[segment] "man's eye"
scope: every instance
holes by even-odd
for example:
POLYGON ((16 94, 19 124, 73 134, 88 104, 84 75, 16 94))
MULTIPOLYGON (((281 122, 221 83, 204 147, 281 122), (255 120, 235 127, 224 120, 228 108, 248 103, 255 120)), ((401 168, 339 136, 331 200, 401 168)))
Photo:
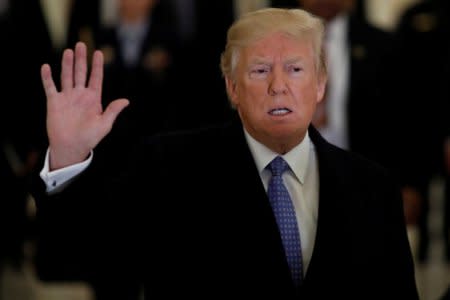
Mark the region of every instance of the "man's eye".
POLYGON ((259 68, 252 71, 257 74, 262 74, 267 72, 267 69, 263 68, 259 68))
POLYGON ((298 72, 302 71, 302 68, 298 66, 291 66, 288 68, 290 72, 298 73, 298 72))
POLYGON ((250 75, 251 78, 260 78, 264 77, 268 74, 269 70, 269 68, 262 67, 258 67, 251 70, 250 75))

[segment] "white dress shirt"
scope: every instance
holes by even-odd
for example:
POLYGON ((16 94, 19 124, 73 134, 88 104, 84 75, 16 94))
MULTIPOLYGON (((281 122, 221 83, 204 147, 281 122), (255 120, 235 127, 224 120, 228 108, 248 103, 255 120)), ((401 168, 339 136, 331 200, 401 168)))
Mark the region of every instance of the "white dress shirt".
MULTIPOLYGON (((304 273, 305 275, 311 259, 314 246, 317 226, 319 189, 319 180, 318 167, 315 149, 313 144, 307 134, 301 143, 284 155, 282 155, 283 159, 287 162, 290 168, 289 172, 284 172, 282 177, 293 202, 299 227, 300 234, 304 273)), ((246 139, 254 159, 266 191, 271 176, 271 172, 265 168, 275 157, 279 155, 257 141, 246 132, 245 133, 246 139)))
MULTIPOLYGON (((282 156, 288 164, 290 168, 289 172, 284 172, 283 179, 293 202, 299 227, 300 233, 304 273, 305 275, 312 256, 315 240, 318 214, 319 182, 318 165, 314 146, 307 133, 302 142, 290 151, 282 156)), ((87 168, 92 160, 93 152, 86 161, 54 171, 49 171, 49 152, 47 151, 44 166, 39 175, 45 183, 47 188, 47 193, 55 193, 61 190, 66 186, 77 176, 87 168)), ((274 152, 253 138, 244 130, 246 139, 262 180, 266 192, 271 175, 270 171, 265 168, 278 154, 274 152)))

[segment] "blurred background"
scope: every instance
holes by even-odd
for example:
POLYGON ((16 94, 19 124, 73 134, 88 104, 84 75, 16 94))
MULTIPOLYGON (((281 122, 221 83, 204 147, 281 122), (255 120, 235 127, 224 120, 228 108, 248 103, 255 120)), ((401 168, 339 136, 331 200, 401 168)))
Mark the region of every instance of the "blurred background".
MULTIPOLYGON (((2 99, 0 113, 0 254, 0 300, 44 300, 61 299, 86 300, 115 299, 89 275, 89 266, 81 256, 52 252, 35 221, 36 208, 29 190, 30 175, 40 168, 36 161, 47 149, 45 126, 45 98, 40 79, 40 65, 50 63, 54 74, 59 74, 62 50, 84 40, 91 54, 94 49, 101 49, 105 55, 104 105, 119 97, 128 97, 132 104, 119 117, 112 132, 103 145, 111 155, 126 155, 130 144, 141 137, 163 131, 195 128, 227 120, 231 114, 219 68, 220 54, 225 44, 226 30, 236 17, 246 12, 265 7, 302 7, 324 18, 326 25, 326 49, 330 80, 325 100, 313 123, 330 141, 343 148, 360 153, 388 168, 397 179, 402 189, 409 238, 416 265, 417 286, 422 300, 437 300, 450 299, 450 123, 450 0, 439 0, 160 0, 0 0, 0 55, 2 99)), ((78 237, 73 253, 83 253, 89 238, 78 237)), ((136 299, 143 298, 142 292, 138 289, 136 299)), ((61 241, 66 238, 61 230, 61 241)))

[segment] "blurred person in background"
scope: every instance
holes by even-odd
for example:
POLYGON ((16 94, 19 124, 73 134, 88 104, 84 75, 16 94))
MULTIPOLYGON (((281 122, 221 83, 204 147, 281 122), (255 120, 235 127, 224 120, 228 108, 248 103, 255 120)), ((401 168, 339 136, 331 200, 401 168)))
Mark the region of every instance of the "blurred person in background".
MULTIPOLYGON (((33 168, 36 158, 45 147, 46 134, 45 129, 45 118, 41 117, 45 110, 45 96, 40 88, 39 75, 33 70, 33 66, 37 67, 46 61, 54 62, 57 69, 58 65, 56 57, 60 54, 54 46, 50 33, 49 24, 40 1, 36 0, 29 1, 25 0, 10 1, 10 14, 9 41, 1 46, 8 54, 3 59, 9 75, 4 88, 8 101, 8 112, 4 114, 8 119, 8 134, 11 138, 11 143, 21 163, 28 169, 33 168), (28 88, 24 89, 20 87, 22 82, 28 82, 28 88), (35 39, 29 40, 31 33, 35 39), (28 51, 30 47, 34 48, 32 52, 28 51), (35 44, 31 41, 40 41, 35 44)), ((60 47, 68 47, 64 42, 60 47)))
POLYGON ((115 125, 115 129, 105 142, 104 147, 108 148, 107 153, 113 157, 117 155, 126 155, 130 144, 141 137, 153 135, 171 129, 177 128, 178 124, 176 117, 184 110, 174 101, 176 93, 181 92, 178 88, 182 79, 179 73, 185 71, 179 66, 180 42, 171 8, 167 2, 156 0, 118 0, 118 18, 113 26, 102 26, 97 38, 96 45, 105 55, 105 77, 103 89, 104 96, 103 103, 105 107, 114 99, 126 97, 130 99, 130 107, 119 118, 115 125), (151 114, 152 118, 147 117, 151 114))
MULTIPOLYGON (((24 260, 24 244, 26 240, 30 235, 30 225, 26 213, 26 203, 27 199, 26 182, 28 169, 19 159, 16 151, 17 147, 15 143, 18 137, 15 137, 12 128, 15 116, 12 116, 12 110, 14 106, 10 94, 6 93, 0 112, 0 183, 1 187, 0 192, 0 235, 1 242, 0 251, 0 278, 5 268, 12 268, 17 271, 21 271, 24 260)), ((3 70, 0 75, 0 81, 3 83, 2 88, 5 93, 10 87, 11 81, 10 77, 11 59, 11 54, 9 46, 12 37, 11 16, 9 1, 0 1, 0 46, 0 54, 3 70)))
POLYGON ((385 74, 389 72, 388 60, 393 47, 393 40, 390 34, 367 23, 363 14, 360 1, 350 0, 298 0, 298 6, 310 12, 323 18, 326 22, 325 49, 329 71, 327 91, 324 100, 318 108, 313 122, 318 129, 329 141, 342 148, 357 152, 373 160, 380 162, 385 160, 383 146, 375 139, 380 133, 388 131, 388 125, 383 123, 383 118, 387 113, 384 104, 390 96, 387 87, 385 74))
POLYGON ((1 77, 3 91, 5 100, 0 111, 0 130, 1 134, 0 149, 2 160, 2 188, 4 195, 1 199, 2 228, 7 237, 1 248, 14 256, 14 264, 20 269, 25 259, 24 246, 24 241, 35 241, 35 227, 32 219, 27 216, 27 207, 29 198, 28 181, 37 159, 46 144, 45 120, 41 114, 45 112, 45 96, 40 85, 39 74, 32 70, 46 61, 51 61, 55 63, 55 57, 57 53, 53 47, 41 2, 36 0, 30 1, 15 0, 7 3, 5 14, 2 16, 0 57, 3 70, 1 77), (20 86, 24 82, 28 82, 26 90, 20 86), (30 40, 30 34, 35 38, 30 40), (38 39, 39 43, 32 43, 38 39))
MULTIPOLYGON (((71 0, 66 4, 68 7, 68 28, 66 25, 66 41, 68 46, 72 47, 79 41, 85 42, 91 52, 96 46, 96 42, 99 35, 99 31, 105 21, 102 15, 102 8, 106 5, 113 5, 117 1, 103 0, 71 0)), ((53 0, 57 2, 61 0, 53 0)))
MULTIPOLYGON (((437 175, 449 178, 443 153, 448 137, 448 121, 449 117, 448 96, 442 96, 442 86, 448 86, 448 74, 446 68, 450 50, 450 2, 446 0, 426 0, 418 3, 407 9, 402 16, 395 31, 396 39, 396 56, 393 64, 395 68, 393 84, 396 86, 395 105, 398 138, 392 150, 397 152, 398 160, 392 163, 396 168, 404 186, 405 205, 416 207, 411 210, 413 216, 411 223, 417 225, 419 229, 419 239, 417 253, 418 261, 426 262, 429 252, 429 230, 428 225, 429 201, 429 189, 431 180, 437 175)), ((444 235, 447 259, 450 257, 448 231, 444 235)), ((446 188, 446 197, 448 197, 448 188, 446 188)))
POLYGON ((236 7, 233 0, 212 1, 208 0, 169 0, 173 8, 180 38, 182 42, 178 68, 181 79, 180 84, 176 89, 178 93, 176 107, 178 108, 174 113, 175 125, 181 129, 202 127, 206 125, 221 123, 231 118, 232 111, 224 88, 224 84, 218 61, 226 42, 226 33, 228 28, 234 20, 236 7), (184 101, 185 95, 197 94, 196 101, 184 101), (196 74, 192 75, 192 70, 196 70, 196 74), (199 86, 201 91, 199 94, 199 86))
POLYGON ((24 263, 24 248, 25 242, 30 236, 30 223, 26 211, 26 202, 27 198, 26 183, 23 177, 16 173, 12 166, 8 152, 9 145, 2 139, 0 145, 0 179, 1 183, 0 206, 0 238, 2 242, 0 249, 0 278, 4 267, 11 267, 17 271, 21 271, 24 263))

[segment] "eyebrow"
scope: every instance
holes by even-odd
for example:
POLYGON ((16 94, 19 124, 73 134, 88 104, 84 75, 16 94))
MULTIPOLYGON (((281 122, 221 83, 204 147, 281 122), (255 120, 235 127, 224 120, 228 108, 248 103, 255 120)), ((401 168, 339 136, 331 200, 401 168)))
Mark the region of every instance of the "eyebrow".
POLYGON ((290 64, 294 63, 301 62, 304 60, 302 57, 298 56, 299 57, 294 57, 289 59, 285 61, 285 63, 290 64))
POLYGON ((270 64, 270 62, 268 60, 261 57, 257 57, 251 60, 249 65, 253 65, 266 64, 270 64))
MULTIPOLYGON (((268 61, 268 60, 262 57, 256 57, 250 61, 250 65, 261 65, 259 64, 269 65, 272 63, 268 61)), ((284 64, 290 64, 294 63, 301 62, 304 60, 302 57, 298 56, 287 59, 287 60, 284 61, 284 64)))

